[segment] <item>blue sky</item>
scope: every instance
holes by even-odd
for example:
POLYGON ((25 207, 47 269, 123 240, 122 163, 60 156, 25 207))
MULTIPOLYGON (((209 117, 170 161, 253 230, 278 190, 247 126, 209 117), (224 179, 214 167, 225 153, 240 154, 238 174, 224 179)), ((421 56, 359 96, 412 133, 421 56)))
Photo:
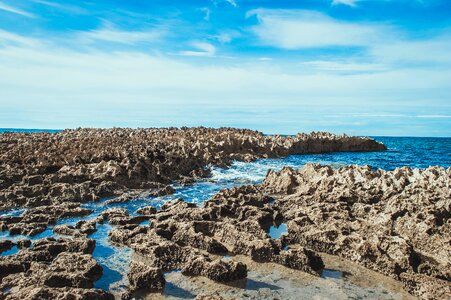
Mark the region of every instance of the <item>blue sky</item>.
POLYGON ((186 1, 102 0, 80 1, 64 0, 0 0, 0 127, 39 128, 107 127, 118 126, 136 127, 163 126, 224 126, 245 127, 265 132, 286 134, 323 130, 340 133, 368 135, 451 136, 451 0, 262 0, 196 0, 186 1))

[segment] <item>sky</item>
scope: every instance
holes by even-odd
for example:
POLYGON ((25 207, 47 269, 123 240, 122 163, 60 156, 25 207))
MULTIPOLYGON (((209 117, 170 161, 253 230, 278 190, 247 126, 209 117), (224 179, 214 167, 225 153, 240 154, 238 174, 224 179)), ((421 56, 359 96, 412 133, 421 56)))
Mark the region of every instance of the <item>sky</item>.
POLYGON ((0 127, 9 128, 139 127, 202 126, 216 127, 228 126, 260 130, 266 133, 291 134, 299 132, 326 131, 359 135, 423 136, 451 136, 451 0, 441 0, 170 0, 0 0, 0 127))

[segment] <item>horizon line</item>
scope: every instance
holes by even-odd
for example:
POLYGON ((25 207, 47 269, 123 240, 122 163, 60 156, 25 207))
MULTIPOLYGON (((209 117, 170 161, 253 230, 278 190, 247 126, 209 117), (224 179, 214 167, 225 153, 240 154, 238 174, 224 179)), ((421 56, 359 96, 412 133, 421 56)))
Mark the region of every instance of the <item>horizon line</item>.
MULTIPOLYGON (((59 129, 51 128, 24 128, 4 127, 0 127, 0 131, 14 130, 31 131, 40 131, 44 132, 49 131, 59 131, 79 129, 87 128, 92 129, 111 129, 116 128, 121 129, 148 129, 155 128, 153 129, 176 128, 180 128, 184 127, 189 128, 198 128, 200 127, 217 129, 218 128, 227 128, 246 129, 261 132, 265 135, 283 135, 292 136, 298 134, 274 133, 267 133, 259 130, 248 128, 225 126, 211 127, 213 126, 181 126, 159 127, 122 127, 118 126, 108 127, 85 127, 79 126, 79 127, 59 129)), ((451 138, 451 136, 428 136, 396 135, 350 135, 344 132, 343 134, 350 136, 357 136, 364 137, 362 136, 375 137, 412 138, 451 138)), ((317 131, 320 132, 327 132, 332 133, 331 131, 317 131)), ((309 133, 300 131, 297 133, 309 133)), ((4 132, 0 132, 1 135, 4 132)))

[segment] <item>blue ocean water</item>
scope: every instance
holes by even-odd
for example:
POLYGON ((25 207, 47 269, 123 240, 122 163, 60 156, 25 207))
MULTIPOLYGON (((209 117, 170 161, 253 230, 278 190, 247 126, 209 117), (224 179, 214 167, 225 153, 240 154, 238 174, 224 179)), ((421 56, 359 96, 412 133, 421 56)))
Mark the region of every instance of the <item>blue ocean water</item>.
POLYGON ((24 133, 28 133, 43 132, 56 133, 61 131, 63 130, 47 129, 28 129, 10 128, 0 128, 0 133, 5 132, 11 132, 24 133))
MULTIPOLYGON (((297 169, 308 163, 317 163, 330 165, 337 167, 350 164, 369 165, 373 168, 379 168, 387 170, 392 170, 399 167, 408 166, 414 168, 426 168, 430 166, 441 166, 446 168, 451 167, 451 138, 384 137, 375 137, 376 140, 382 142, 388 147, 388 151, 378 152, 366 152, 362 153, 350 152, 306 155, 292 155, 284 158, 274 159, 260 159, 250 163, 236 162, 228 168, 213 168, 211 177, 200 181, 191 186, 173 185, 176 191, 173 195, 155 198, 136 199, 126 203, 105 205, 104 201, 82 205, 95 211, 89 216, 81 218, 74 218, 59 220, 57 224, 74 224, 81 219, 93 219, 102 211, 111 207, 125 207, 133 216, 140 207, 150 205, 160 208, 166 201, 182 197, 186 201, 200 205, 221 189, 248 184, 261 183, 269 169, 279 170, 284 166, 290 166, 297 169)), ((124 277, 132 254, 130 249, 111 245, 108 240, 108 233, 113 227, 107 224, 97 226, 98 230, 89 237, 96 240, 97 246, 92 256, 104 267, 104 274, 100 280, 96 282, 96 287, 108 290, 116 290, 125 284, 124 277)), ((284 232, 284 226, 274 227, 271 233, 277 239, 284 232)), ((52 227, 32 238, 33 240, 53 235, 52 227)), ((15 240, 25 238, 21 236, 10 236, 7 231, 0 234, 0 239, 11 239, 15 240)), ((1 213, 12 215, 20 215, 24 210, 17 210, 1 213)), ((140 226, 147 226, 146 222, 140 226)))

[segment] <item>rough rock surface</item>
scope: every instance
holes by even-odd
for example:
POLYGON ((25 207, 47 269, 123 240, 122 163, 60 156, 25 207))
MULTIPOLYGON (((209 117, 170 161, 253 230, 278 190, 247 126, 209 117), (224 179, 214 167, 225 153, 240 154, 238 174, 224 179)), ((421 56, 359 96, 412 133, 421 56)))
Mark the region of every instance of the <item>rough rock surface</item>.
POLYGON ((451 220, 451 168, 432 167, 422 170, 405 167, 393 171, 373 170, 367 166, 349 166, 336 169, 326 166, 311 164, 297 171, 285 167, 279 172, 269 171, 263 185, 256 187, 257 191, 253 195, 261 193, 273 195, 276 199, 273 205, 281 214, 288 227, 288 234, 284 238, 285 242, 291 244, 295 243, 314 250, 336 255, 355 261, 364 266, 400 280, 412 294, 424 299, 445 299, 451 297, 451 220))
POLYGON ((0 298, 5 299, 114 299, 112 295, 106 292, 92 288, 94 282, 102 276, 103 269, 91 256, 95 246, 95 241, 88 239, 59 239, 47 238, 35 242, 31 248, 22 249, 16 254, 0 258, 0 298))
POLYGON ((29 236, 33 236, 42 232, 48 227, 46 226, 55 224, 57 220, 69 217, 89 215, 92 211, 88 209, 80 207, 80 205, 76 203, 64 203, 59 205, 34 207, 27 210, 19 216, 4 216, 0 217, 0 231, 9 231, 11 235, 15 235, 19 234, 29 236))
MULTIPOLYGON (((386 149, 384 145, 369 138, 338 136, 325 133, 300 134, 296 136, 267 136, 255 131, 226 128, 217 129, 197 128, 167 129, 88 129, 66 130, 57 134, 41 133, 0 133, 0 211, 21 207, 29 208, 19 216, 0 216, 0 231, 31 236, 41 233, 61 219, 74 216, 91 216, 92 211, 79 206, 79 202, 96 201, 103 197, 115 196, 104 204, 127 202, 132 199, 167 195, 175 191, 168 185, 175 180, 187 184, 209 174, 208 166, 227 166, 234 160, 249 161, 264 157, 278 157, 291 154, 345 151, 378 151, 386 149)), ((96 231, 96 225, 107 222, 115 227, 109 234, 110 241, 132 248, 146 263, 132 263, 129 294, 144 287, 160 291, 164 283, 163 272, 179 269, 186 275, 203 276, 219 282, 228 282, 247 278, 247 265, 232 259, 220 259, 224 255, 244 254, 259 262, 272 262, 317 275, 323 267, 322 259, 309 246, 284 248, 290 240, 281 239, 275 240, 268 235, 269 227, 286 219, 283 208, 273 205, 273 199, 261 192, 261 187, 247 186, 239 188, 221 191, 201 208, 178 199, 167 203, 158 211, 149 206, 138 210, 139 216, 130 216, 126 209, 112 208, 73 225, 58 225, 53 228, 55 233, 71 237, 71 239, 44 239, 31 243, 2 241, 0 251, 5 251, 16 245, 21 249, 18 253, 0 258, 0 299, 113 299, 110 293, 93 288, 93 283, 102 273, 102 268, 91 256, 96 242, 85 237, 96 231), (138 225, 149 219, 149 226, 138 225)), ((427 291, 434 286, 417 286, 415 279, 405 279, 417 291, 427 291)))
POLYGON ((141 262, 131 261, 128 274, 128 278, 130 283, 130 287, 134 290, 137 289, 146 289, 152 291, 159 291, 163 290, 165 283, 165 279, 161 270, 157 268, 153 268, 141 262))
MULTIPOLYGON (((211 164, 224 166, 230 164, 232 160, 242 160, 247 161, 262 157, 275 157, 298 153, 318 153, 338 151, 371 151, 386 150, 384 145, 368 138, 341 136, 324 133, 300 134, 294 137, 266 136, 259 132, 232 128, 210 129, 202 128, 126 129, 86 129, 66 130, 57 134, 45 133, 0 133, 0 210, 16 207, 29 207, 51 205, 67 202, 81 202, 90 201, 113 195, 122 195, 125 191, 146 189, 157 195, 172 193, 171 189, 164 186, 174 180, 188 181, 209 174, 205 167, 211 164)), ((119 201, 127 201, 127 197, 122 197, 119 201)))
MULTIPOLYGON (((273 209, 271 203, 272 199, 260 193, 256 187, 245 186, 220 192, 211 199, 201 208, 192 203, 185 202, 181 199, 166 202, 159 210, 148 215, 151 223, 147 226, 141 226, 133 224, 118 226, 109 233, 109 237, 112 242, 130 247, 141 256, 149 268, 156 268, 164 272, 175 270, 180 270, 184 275, 196 276, 200 275, 219 282, 229 282, 247 278, 247 268, 245 264, 229 259, 222 259, 217 256, 244 254, 258 262, 274 262, 318 276, 324 265, 320 257, 313 251, 300 247, 284 250, 286 244, 281 240, 273 240, 268 233, 270 226, 278 222, 281 216, 277 210, 273 209)), ((120 213, 120 209, 107 210, 107 215, 113 216, 120 213)), ((149 209, 142 209, 141 213, 147 214, 149 209)))

